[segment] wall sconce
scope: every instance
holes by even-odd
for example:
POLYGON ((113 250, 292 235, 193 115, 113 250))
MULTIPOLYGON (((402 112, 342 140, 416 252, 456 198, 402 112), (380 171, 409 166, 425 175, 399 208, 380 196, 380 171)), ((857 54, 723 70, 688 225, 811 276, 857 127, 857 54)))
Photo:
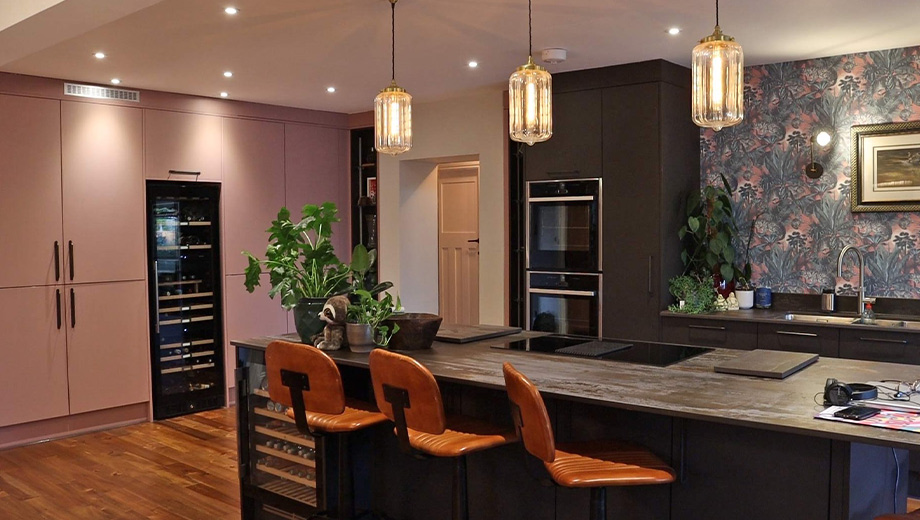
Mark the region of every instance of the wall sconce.
POLYGON ((815 144, 822 148, 826 147, 831 142, 831 135, 826 131, 821 131, 816 134, 813 134, 810 140, 810 148, 811 162, 805 166, 804 172, 807 177, 814 179, 819 178, 824 172, 824 168, 820 163, 815 162, 814 158, 815 144))

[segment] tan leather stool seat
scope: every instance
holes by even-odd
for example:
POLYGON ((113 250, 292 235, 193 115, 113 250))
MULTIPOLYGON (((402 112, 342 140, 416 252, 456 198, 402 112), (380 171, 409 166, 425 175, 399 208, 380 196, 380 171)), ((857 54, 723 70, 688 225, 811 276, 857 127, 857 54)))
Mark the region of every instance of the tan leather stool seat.
POLYGON ((556 446, 554 461, 544 463, 553 480, 562 486, 571 487, 622 486, 672 483, 675 478, 673 470, 662 460, 642 446, 620 441, 594 441, 590 442, 561 444, 556 446))
POLYGON ((502 428, 490 423, 466 416, 447 416, 445 430, 439 434, 426 433, 408 428, 410 446, 415 449, 433 456, 446 457, 457 457, 474 452, 515 442, 517 438, 514 431, 502 428))
MULTIPOLYGON (((374 405, 360 400, 346 398, 344 410, 341 414, 326 414, 307 411, 306 416, 309 427, 315 430, 330 433, 344 433, 357 431, 388 420, 385 415, 379 412, 374 405)), ((290 407, 285 414, 292 419, 295 418, 294 410, 290 407)))
POLYGON ((916 520, 920 519, 920 509, 919 509, 911 513, 905 514, 891 514, 880 516, 875 518, 875 520, 916 520))

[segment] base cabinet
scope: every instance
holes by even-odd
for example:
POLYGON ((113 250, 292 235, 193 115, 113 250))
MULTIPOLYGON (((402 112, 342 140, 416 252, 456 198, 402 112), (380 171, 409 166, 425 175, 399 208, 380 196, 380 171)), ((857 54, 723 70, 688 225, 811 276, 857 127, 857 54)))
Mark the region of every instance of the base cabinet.
POLYGON ((662 320, 661 333, 661 342, 745 350, 752 350, 756 348, 758 339, 757 324, 725 320, 705 320, 693 318, 666 318, 662 320))

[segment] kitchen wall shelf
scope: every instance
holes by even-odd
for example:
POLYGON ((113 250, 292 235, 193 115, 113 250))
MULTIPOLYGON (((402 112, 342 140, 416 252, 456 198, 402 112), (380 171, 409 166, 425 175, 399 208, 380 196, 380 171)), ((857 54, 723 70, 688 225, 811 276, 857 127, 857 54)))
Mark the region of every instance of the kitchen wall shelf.
MULTIPOLYGON (((373 147, 374 139, 374 132, 373 128, 351 130, 351 221, 352 247, 358 244, 363 244, 369 249, 376 249, 379 245, 379 225, 377 207, 377 200, 379 196, 379 186, 373 194, 368 193, 369 179, 377 179, 377 166, 378 155, 373 147)), ((375 264, 369 274, 369 283, 376 283, 377 269, 375 264)))

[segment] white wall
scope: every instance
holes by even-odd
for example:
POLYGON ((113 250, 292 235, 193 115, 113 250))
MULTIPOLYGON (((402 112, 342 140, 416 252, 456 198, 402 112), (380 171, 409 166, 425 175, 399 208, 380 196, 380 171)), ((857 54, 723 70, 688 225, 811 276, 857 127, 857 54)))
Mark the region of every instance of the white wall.
POLYGON ((437 312, 438 303, 437 262, 437 164, 465 160, 479 160, 480 167, 480 322, 487 324, 505 324, 506 227, 507 201, 505 167, 504 93, 499 89, 466 97, 413 106, 413 147, 409 152, 393 157, 381 154, 378 176, 380 241, 379 254, 381 280, 392 280, 406 310, 424 312, 437 312))

